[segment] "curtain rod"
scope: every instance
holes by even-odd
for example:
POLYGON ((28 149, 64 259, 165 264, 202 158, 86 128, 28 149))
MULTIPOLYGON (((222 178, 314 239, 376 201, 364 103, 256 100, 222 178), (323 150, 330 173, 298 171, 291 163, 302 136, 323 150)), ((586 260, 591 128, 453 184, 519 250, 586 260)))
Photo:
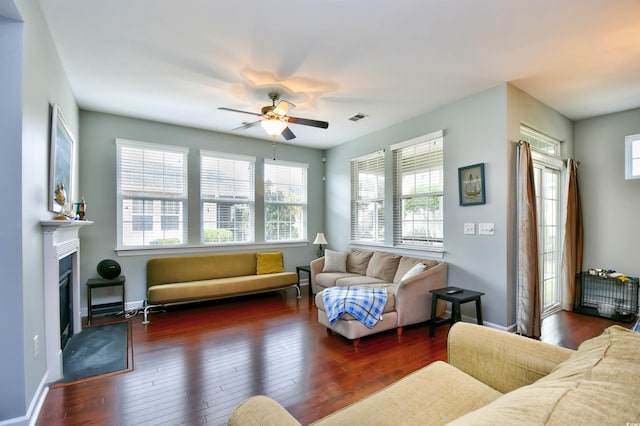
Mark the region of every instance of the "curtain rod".
MULTIPOLYGON (((580 165, 580 161, 574 160, 570 158, 550 154, 536 147, 530 145, 530 149, 540 154, 542 154, 561 161, 566 162, 570 160, 572 160, 578 165, 580 165)), ((512 141, 517 145, 522 145, 522 143, 527 142, 522 140, 517 140, 519 141, 512 141)))

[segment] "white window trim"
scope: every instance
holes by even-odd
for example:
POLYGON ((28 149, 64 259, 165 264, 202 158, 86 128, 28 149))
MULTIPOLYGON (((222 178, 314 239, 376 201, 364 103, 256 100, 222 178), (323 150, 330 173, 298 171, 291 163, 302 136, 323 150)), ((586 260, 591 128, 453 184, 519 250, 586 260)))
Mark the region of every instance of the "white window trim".
POLYGON ((304 241, 308 241, 308 209, 309 191, 308 182, 309 176, 308 172, 309 164, 307 163, 295 162, 264 158, 264 165, 271 165, 305 169, 306 182, 305 183, 305 199, 303 203, 275 202, 267 202, 264 192, 266 173, 263 168, 262 184, 263 192, 262 202, 264 207, 263 228, 263 232, 265 243, 270 244, 281 244, 294 243, 304 241), (302 207, 302 211, 303 217, 301 233, 299 238, 294 240, 267 240, 267 217, 266 219, 267 211, 266 205, 294 205, 302 207))
POLYGON ((625 179, 628 180, 640 179, 640 174, 634 175, 633 173, 632 160, 633 162, 632 152, 633 146, 636 144, 640 145, 640 133, 635 135, 630 135, 625 137, 625 179))
MULTIPOLYGON (((385 150, 383 149, 354 158, 350 160, 350 181, 351 191, 353 188, 353 171, 352 166, 354 162, 360 162, 375 158, 382 157, 382 163, 383 173, 384 175, 385 150)), ((378 247, 382 247, 384 244, 384 235, 382 241, 375 240, 351 239, 351 244, 363 244, 378 247)), ((353 228, 354 224, 353 209, 354 196, 352 192, 350 195, 350 238, 353 238, 354 232, 353 228)), ((383 204, 383 214, 384 212, 385 196, 380 197, 383 204)), ((387 180, 385 175, 385 187, 387 180)), ((386 188, 383 188, 383 193, 384 191, 386 188)))
MULTIPOLYGON (((391 221, 393 232, 393 247, 396 249, 402 249, 411 252, 418 252, 433 253, 433 256, 442 256, 445 251, 445 236, 443 236, 441 245, 408 245, 396 243, 397 214, 395 194, 398 183, 394 164, 394 170, 392 175, 394 192, 394 197, 393 216, 391 221)), ((398 150, 438 139, 443 139, 443 166, 444 164, 444 141, 445 131, 442 129, 430 133, 413 138, 409 140, 398 143, 391 146, 392 158, 395 154, 393 153, 398 150)), ((442 197, 443 203, 446 192, 443 185, 442 197)), ((444 227, 446 214, 443 218, 443 229, 444 227)))
POLYGON ((225 246, 225 247, 238 245, 251 244, 255 244, 255 203, 256 205, 255 194, 256 157, 238 154, 215 151, 204 150, 200 150, 200 174, 199 179, 200 183, 199 204, 200 223, 199 226, 200 244, 207 247, 225 246), (250 230, 249 228, 250 239, 246 241, 216 242, 209 243, 204 241, 204 218, 203 207, 205 200, 202 196, 202 157, 216 158, 248 162, 253 164, 253 183, 252 187, 253 193, 253 198, 246 203, 252 205, 251 214, 253 218, 250 222, 250 230))
MULTIPOLYGON (((116 138, 115 143, 117 148, 116 159, 116 175, 117 205, 116 209, 117 227, 117 234, 116 247, 115 251, 119 254, 126 251, 131 251, 158 252, 156 251, 187 246, 188 240, 184 244, 173 246, 159 246, 155 248, 144 246, 122 246, 123 239, 122 230, 122 208, 121 177, 121 173, 120 154, 119 147, 128 147, 146 149, 154 149, 169 152, 173 152, 185 155, 187 163, 188 159, 189 148, 185 147, 152 143, 121 138, 116 138)), ((185 228, 185 234, 188 238, 188 207, 186 207, 186 213, 183 225, 185 228)), ((187 198, 183 201, 188 205, 188 182, 187 185, 187 198)), ((185 163, 185 168, 189 165, 185 163)), ((187 180, 188 178, 188 168, 187 170, 187 180)))

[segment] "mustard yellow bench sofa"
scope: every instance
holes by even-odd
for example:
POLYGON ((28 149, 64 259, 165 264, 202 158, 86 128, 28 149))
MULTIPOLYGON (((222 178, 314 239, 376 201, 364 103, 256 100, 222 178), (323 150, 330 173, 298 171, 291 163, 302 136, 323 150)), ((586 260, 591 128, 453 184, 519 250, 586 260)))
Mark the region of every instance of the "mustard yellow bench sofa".
POLYGON ((297 297, 300 298, 300 289, 296 272, 284 272, 282 252, 246 252, 153 258, 148 260, 146 273, 147 295, 143 308, 144 315, 143 324, 149 324, 148 316, 151 309, 168 305, 213 299, 278 290, 295 286, 297 291, 297 297))
MULTIPOLYGON (((505 332, 473 324, 459 322, 451 327, 448 339, 448 363, 436 361, 374 394, 318 420, 314 425, 529 425, 634 425, 640 423, 640 334, 616 325, 609 327, 599 336, 586 341, 575 351, 505 332)), ((242 403, 232 412, 228 426, 275 425, 283 426, 300 424, 285 408, 267 396, 253 396, 242 403)))

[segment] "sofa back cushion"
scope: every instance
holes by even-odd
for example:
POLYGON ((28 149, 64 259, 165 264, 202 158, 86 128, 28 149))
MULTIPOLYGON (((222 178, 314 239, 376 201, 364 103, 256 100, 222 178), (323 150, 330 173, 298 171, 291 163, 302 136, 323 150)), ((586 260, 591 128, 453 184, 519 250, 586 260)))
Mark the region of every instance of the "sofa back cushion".
POLYGON ((394 277, 396 273, 401 256, 389 253, 381 252, 374 252, 368 264, 366 272, 367 276, 381 279, 389 283, 393 282, 394 277))
POLYGON ((256 252, 236 253, 207 255, 179 256, 148 259, 147 265, 147 287, 160 284, 175 283, 240 276, 255 275, 257 267, 256 252))
POLYGON ((608 424, 627 424, 640 418, 640 405, 636 403, 640 398, 640 335, 620 326, 612 326, 605 330, 602 335, 584 342, 567 360, 557 365, 549 374, 530 385, 519 388, 504 395, 488 405, 456 420, 451 424, 568 424, 566 423, 595 425, 608 424))
POLYGON ((348 253, 346 264, 346 268, 347 272, 352 273, 358 274, 365 275, 370 260, 374 252, 368 251, 364 251, 355 249, 351 249, 348 253))
POLYGON ((539 382, 564 380, 562 381, 591 380, 635 384, 640 386, 640 334, 620 326, 616 325, 606 329, 601 335, 583 342, 567 361, 557 365, 548 376, 541 378, 539 382))

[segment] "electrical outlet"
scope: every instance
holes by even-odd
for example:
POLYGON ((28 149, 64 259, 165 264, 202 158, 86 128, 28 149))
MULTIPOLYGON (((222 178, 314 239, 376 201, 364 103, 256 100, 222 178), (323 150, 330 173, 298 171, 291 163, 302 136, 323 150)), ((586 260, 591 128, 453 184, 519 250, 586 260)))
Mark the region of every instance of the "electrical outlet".
POLYGON ((475 233, 475 223, 464 223, 464 234, 469 235, 474 235, 475 233))
POLYGON ((39 355, 39 336, 37 335, 35 335, 33 339, 34 351, 34 358, 37 358, 39 355))

